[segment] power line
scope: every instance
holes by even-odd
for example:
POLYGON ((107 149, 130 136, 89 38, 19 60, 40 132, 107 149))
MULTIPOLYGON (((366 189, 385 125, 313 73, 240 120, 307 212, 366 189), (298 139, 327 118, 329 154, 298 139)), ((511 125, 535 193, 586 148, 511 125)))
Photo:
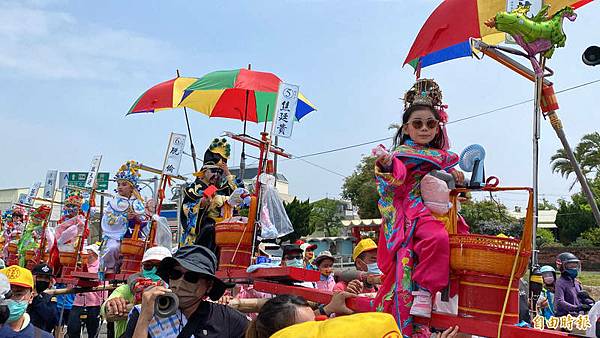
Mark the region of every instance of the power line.
POLYGON ((298 158, 302 161, 308 164, 316 167, 331 173, 342 177, 345 178, 347 178, 347 176, 340 173, 327 168, 314 163, 309 161, 302 158, 298 158))
MULTIPOLYGON (((299 159, 331 153, 349 149, 363 146, 388 140, 392 139, 394 137, 388 137, 370 141, 364 142, 357 144, 342 147, 311 153, 293 157, 289 160, 299 159)), ((532 102, 534 99, 528 99, 508 105, 504 106, 484 112, 472 115, 462 118, 456 120, 450 121, 446 124, 451 124, 491 114, 499 111, 504 110, 527 103, 532 102)), ((557 91, 554 93, 557 94, 564 93, 570 91, 593 84, 600 82, 600 79, 596 79, 591 81, 580 84, 557 91)))

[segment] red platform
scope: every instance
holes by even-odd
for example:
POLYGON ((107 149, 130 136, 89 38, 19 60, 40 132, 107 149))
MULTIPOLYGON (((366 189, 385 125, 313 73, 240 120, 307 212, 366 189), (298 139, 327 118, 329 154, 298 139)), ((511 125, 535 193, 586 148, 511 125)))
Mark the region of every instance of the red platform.
POLYGON ((274 281, 279 281, 284 282, 288 281, 293 282, 303 282, 301 281, 315 282, 320 280, 320 273, 317 271, 300 268, 290 267, 277 267, 273 268, 262 268, 248 274, 245 269, 225 269, 219 270, 216 274, 218 278, 233 281, 251 281, 263 279, 274 281))

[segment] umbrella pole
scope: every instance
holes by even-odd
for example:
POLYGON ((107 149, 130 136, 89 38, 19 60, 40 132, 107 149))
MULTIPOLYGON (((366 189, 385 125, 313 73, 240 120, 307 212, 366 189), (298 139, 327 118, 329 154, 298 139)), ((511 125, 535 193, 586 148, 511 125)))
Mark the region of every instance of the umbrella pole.
MULTIPOLYGON (((188 133, 188 134, 190 141, 191 153, 193 161, 194 169, 195 172, 199 171, 198 170, 196 156, 195 148, 193 142, 189 120, 186 107, 182 107, 184 108, 184 112, 188 133)), ((176 73, 177 77, 180 77, 180 74, 178 69, 177 68, 176 73)))
POLYGON ((184 111, 188 133, 190 141, 192 160, 193 158, 194 171, 197 172, 198 170, 197 164, 197 160, 195 148, 194 146, 190 128, 188 116, 186 107, 184 107, 184 111))
MULTIPOLYGON (((246 143, 242 142, 242 149, 240 161, 240 178, 243 183, 245 171, 245 144, 246 143)), ((244 118, 243 131, 243 135, 246 135, 247 121, 248 100, 249 96, 249 92, 250 91, 246 90, 245 101, 244 118)), ((248 70, 252 69, 251 68, 251 64, 248 64, 248 70)))
MULTIPOLYGON (((537 265, 536 234, 538 224, 539 186, 539 140, 541 136, 541 108, 540 108, 544 74, 540 76, 535 78, 534 85, 535 90, 534 97, 533 128, 533 140, 532 138, 533 146, 533 173, 533 220, 532 243, 532 249, 531 266, 532 268, 537 265)), ((545 59, 542 55, 540 58, 540 63, 543 70, 545 67, 545 59)))

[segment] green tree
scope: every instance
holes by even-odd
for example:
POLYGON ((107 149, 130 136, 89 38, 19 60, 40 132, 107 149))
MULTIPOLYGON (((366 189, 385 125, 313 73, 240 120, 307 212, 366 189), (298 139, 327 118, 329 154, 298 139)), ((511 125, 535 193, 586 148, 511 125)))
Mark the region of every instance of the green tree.
MULTIPOLYGON (((567 245, 576 240, 585 232, 590 229, 596 228, 595 220, 591 211, 591 208, 583 194, 580 192, 572 195, 570 201, 562 199, 558 201, 558 214, 555 222, 559 230, 558 237, 560 242, 567 245)), ((600 177, 596 177, 589 185, 596 199, 596 203, 600 203, 600 177)))
POLYGON ((282 238, 283 241, 288 240, 293 242, 301 237, 309 235, 314 232, 314 228, 310 222, 310 216, 312 209, 309 199, 302 202, 296 198, 292 202, 288 203, 284 203, 285 210, 294 228, 294 232, 282 238))
POLYGON ((361 218, 366 219, 379 218, 381 217, 377 203, 379 197, 375 182, 374 167, 375 157, 365 156, 357 166, 352 175, 346 178, 342 188, 342 198, 352 201, 352 204, 358 207, 358 213, 361 218))
POLYGON ((595 228, 589 229, 582 234, 582 238, 583 238, 590 241, 593 245, 593 246, 600 247, 600 228, 596 227, 595 228))
MULTIPOLYGON (((579 164, 584 175, 589 178, 594 177, 592 174, 598 175, 600 168, 600 133, 596 132, 584 135, 581 140, 575 148, 573 152, 575 157, 579 164)), ((566 155, 566 151, 562 148, 557 150, 555 154, 551 158, 551 167, 553 171, 568 179, 574 172, 573 166, 566 155)), ((577 178, 575 178, 570 187, 571 190, 577 182, 577 178)))
POLYGON ((538 206, 538 210, 557 210, 557 207, 546 199, 544 197, 541 202, 539 202, 538 206))
POLYGON ((554 234, 549 230, 544 228, 538 228, 536 232, 536 246, 539 248, 546 247, 554 245, 556 241, 554 234))
POLYGON ((480 201, 470 201, 463 203, 460 213, 465 219, 470 228, 470 232, 480 234, 495 235, 502 233, 509 236, 520 237, 522 233, 522 227, 519 221, 508 214, 506 206, 497 202, 490 200, 482 200, 480 201))
POLYGON ((312 208, 309 222, 311 227, 316 230, 324 232, 328 237, 338 235, 341 224, 342 217, 340 215, 340 202, 333 199, 325 198, 311 204, 312 208))

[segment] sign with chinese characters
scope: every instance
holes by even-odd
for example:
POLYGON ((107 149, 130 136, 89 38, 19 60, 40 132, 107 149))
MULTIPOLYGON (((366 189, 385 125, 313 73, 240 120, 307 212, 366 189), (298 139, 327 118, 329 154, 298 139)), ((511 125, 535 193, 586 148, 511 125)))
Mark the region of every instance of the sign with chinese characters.
POLYGON ((299 86, 280 82, 279 87, 275 112, 273 121, 274 125, 274 136, 278 136, 287 138, 291 137, 297 104, 299 90, 299 86))
POLYGON ((44 186, 44 192, 43 197, 46 199, 53 199, 58 175, 58 171, 56 170, 48 170, 45 181, 44 186))
POLYGON ((102 155, 96 155, 93 159, 85 182, 84 187, 89 188, 94 188, 94 184, 96 180, 102 157, 102 155))
POLYGON ((18 204, 25 204, 27 200, 27 196, 29 196, 25 193, 20 193, 18 198, 17 201, 18 204))
POLYGON ((162 172, 164 175, 171 176, 177 176, 179 173, 179 169, 182 157, 186 139, 186 135, 174 133, 171 133, 169 143, 166 154, 162 172))
POLYGON ((534 328, 539 329, 544 329, 545 327, 549 329, 555 330, 559 328, 571 331, 575 328, 581 331, 585 331, 591 327, 591 323, 589 315, 585 315, 571 316, 569 313, 568 315, 559 317, 550 316, 547 320, 545 317, 538 315, 532 321, 534 328))
MULTIPOLYGON (((59 187, 66 188, 69 186, 84 187, 87 180, 88 174, 87 172, 61 172, 59 183, 59 187)), ((110 174, 109 172, 98 172, 96 180, 96 190, 101 191, 108 190, 108 186, 110 174)))
POLYGON ((38 181, 38 182, 33 183, 33 184, 30 188, 26 198, 24 204, 31 205, 33 204, 33 199, 37 196, 39 189, 41 186, 41 182, 38 181))

